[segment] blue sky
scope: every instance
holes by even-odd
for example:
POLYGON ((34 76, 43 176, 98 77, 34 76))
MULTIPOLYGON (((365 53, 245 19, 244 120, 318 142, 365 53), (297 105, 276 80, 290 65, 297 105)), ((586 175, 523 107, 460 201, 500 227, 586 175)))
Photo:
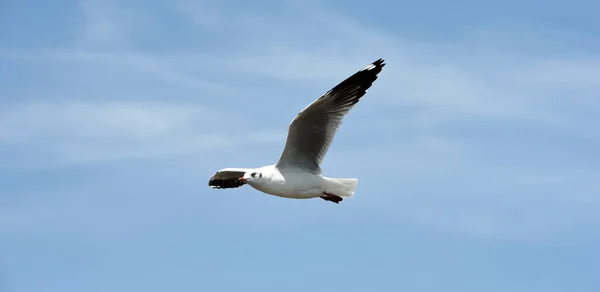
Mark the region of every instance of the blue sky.
POLYGON ((3 1, 0 11, 0 244, 0 292, 139 291, 600 291, 600 186, 600 135, 596 129, 600 124, 600 21, 596 18, 600 3, 592 1, 439 1, 256 1, 243 3, 230 1, 3 1), (248 187, 231 190, 208 189, 208 177, 223 167, 255 167, 274 163, 281 152, 289 122, 303 108, 334 85, 381 56, 388 63, 373 87, 345 119, 322 166, 328 177, 359 177, 356 195, 338 205, 320 200, 292 200, 265 195, 248 187))

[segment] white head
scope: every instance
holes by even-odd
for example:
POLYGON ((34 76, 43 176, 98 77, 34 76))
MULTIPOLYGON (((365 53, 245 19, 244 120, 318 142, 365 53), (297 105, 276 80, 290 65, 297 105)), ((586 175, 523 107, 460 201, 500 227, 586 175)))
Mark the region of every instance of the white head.
POLYGON ((261 171, 257 169, 253 169, 246 172, 243 177, 239 179, 240 181, 247 182, 253 181, 261 179, 263 175, 261 171))

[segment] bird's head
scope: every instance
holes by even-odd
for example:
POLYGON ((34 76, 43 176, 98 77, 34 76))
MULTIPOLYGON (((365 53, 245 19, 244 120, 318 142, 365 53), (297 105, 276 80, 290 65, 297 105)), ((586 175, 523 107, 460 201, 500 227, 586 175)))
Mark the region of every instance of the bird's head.
POLYGON ((262 178, 262 172, 261 172, 257 170, 250 170, 252 171, 247 171, 239 180, 243 182, 247 182, 257 180, 261 178, 262 178))

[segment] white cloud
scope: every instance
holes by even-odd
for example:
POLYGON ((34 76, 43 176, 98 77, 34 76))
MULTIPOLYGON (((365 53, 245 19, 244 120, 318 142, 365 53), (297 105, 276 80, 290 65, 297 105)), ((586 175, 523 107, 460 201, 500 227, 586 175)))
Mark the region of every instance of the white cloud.
POLYGON ((196 105, 174 104, 154 102, 102 102, 67 102, 53 103, 35 102, 5 107, 0 112, 0 143, 6 146, 10 146, 29 154, 24 160, 36 159, 42 164, 50 162, 59 163, 73 163, 107 161, 137 158, 149 158, 167 156, 196 154, 201 151, 231 145, 234 140, 222 136, 210 128, 212 124, 222 122, 222 118, 219 114, 196 105))
MULTIPOLYGON (((126 51, 114 52, 103 52, 92 49, 68 48, 65 49, 43 50, 34 50, 24 49, 18 50, 0 51, 0 58, 36 63, 50 63, 60 69, 60 64, 74 64, 95 72, 102 68, 113 66, 121 70, 121 74, 125 75, 129 72, 152 77, 161 82, 193 89, 202 92, 224 94, 240 94, 244 91, 234 84, 216 81, 205 80, 206 74, 191 74, 182 69, 191 63, 198 64, 197 71, 208 72, 214 68, 207 65, 216 66, 204 58, 198 60, 197 56, 179 56, 175 58, 169 56, 138 53, 131 53, 126 51)), ((97 79, 111 77, 104 74, 97 74, 97 79)))
POLYGON ((83 0, 78 2, 83 20, 83 24, 79 29, 78 41, 80 46, 92 46, 106 48, 120 47, 129 44, 129 38, 136 28, 148 23, 148 16, 143 13, 139 10, 126 9, 121 1, 115 0, 99 1, 101 0, 83 0))

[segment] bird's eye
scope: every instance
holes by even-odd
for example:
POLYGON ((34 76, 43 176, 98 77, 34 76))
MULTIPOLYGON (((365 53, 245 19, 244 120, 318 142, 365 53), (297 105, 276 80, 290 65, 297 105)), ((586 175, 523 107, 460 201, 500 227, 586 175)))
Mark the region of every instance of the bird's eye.
POLYGON ((254 179, 256 177, 256 173, 252 173, 251 175, 254 179))

